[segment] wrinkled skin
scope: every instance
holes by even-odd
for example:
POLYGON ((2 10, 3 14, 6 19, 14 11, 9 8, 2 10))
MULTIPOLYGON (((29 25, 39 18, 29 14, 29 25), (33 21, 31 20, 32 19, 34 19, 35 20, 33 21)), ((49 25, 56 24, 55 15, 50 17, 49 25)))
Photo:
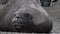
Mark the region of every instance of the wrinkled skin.
POLYGON ((43 7, 38 4, 37 4, 35 0, 11 0, 9 1, 5 4, 2 5, 1 3, 0 8, 0 31, 5 31, 18 32, 35 32, 38 33, 36 32, 45 33, 49 33, 52 29, 52 20, 48 14, 44 9, 43 7))

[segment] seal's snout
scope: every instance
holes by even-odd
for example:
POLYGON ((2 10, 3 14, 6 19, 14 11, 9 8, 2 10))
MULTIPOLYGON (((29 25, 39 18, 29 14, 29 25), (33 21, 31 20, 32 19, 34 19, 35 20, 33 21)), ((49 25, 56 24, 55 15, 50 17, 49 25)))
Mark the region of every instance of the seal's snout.
POLYGON ((31 23, 32 23, 32 15, 28 13, 19 13, 15 15, 15 17, 13 18, 13 22, 17 29, 20 29, 22 27, 26 28, 27 26, 31 26, 31 23), (20 26, 18 27, 18 26, 20 26), (30 24, 30 25, 29 24, 30 24), (20 27, 20 28, 19 27, 20 27))

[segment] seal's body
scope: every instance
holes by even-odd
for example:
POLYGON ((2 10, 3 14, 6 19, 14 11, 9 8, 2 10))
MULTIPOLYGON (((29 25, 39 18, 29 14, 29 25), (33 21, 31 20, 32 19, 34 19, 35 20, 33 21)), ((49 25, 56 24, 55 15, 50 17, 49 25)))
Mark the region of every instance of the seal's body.
POLYGON ((52 29, 52 21, 50 17, 46 11, 38 4, 37 3, 35 0, 15 0, 10 3, 6 5, 4 5, 6 6, 1 9, 0 10, 2 12, 0 16, 0 24, 1 22, 0 26, 0 30, 3 31, 11 31, 24 32, 34 32, 47 33, 51 31, 52 29))

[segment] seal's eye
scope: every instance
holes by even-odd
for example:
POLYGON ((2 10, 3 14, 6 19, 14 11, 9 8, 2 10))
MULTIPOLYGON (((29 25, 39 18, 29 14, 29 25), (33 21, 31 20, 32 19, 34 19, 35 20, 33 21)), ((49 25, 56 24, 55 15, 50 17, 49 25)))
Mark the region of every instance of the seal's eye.
POLYGON ((32 19, 32 16, 28 13, 24 13, 24 17, 32 19))
POLYGON ((6 4, 8 1, 9 0, 0 0, 0 4, 6 4))
POLYGON ((24 15, 25 17, 29 17, 30 14, 26 13, 24 15))

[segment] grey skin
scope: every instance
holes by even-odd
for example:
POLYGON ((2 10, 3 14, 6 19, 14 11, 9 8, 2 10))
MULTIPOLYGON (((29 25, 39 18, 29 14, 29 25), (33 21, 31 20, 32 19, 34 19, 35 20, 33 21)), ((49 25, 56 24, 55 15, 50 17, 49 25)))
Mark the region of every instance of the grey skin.
POLYGON ((10 0, 9 2, 4 5, 0 5, 1 6, 3 7, 0 7, 0 31, 4 31, 17 32, 34 32, 39 33, 37 32, 42 33, 49 33, 52 29, 52 20, 44 8, 38 4, 35 0, 10 0))

